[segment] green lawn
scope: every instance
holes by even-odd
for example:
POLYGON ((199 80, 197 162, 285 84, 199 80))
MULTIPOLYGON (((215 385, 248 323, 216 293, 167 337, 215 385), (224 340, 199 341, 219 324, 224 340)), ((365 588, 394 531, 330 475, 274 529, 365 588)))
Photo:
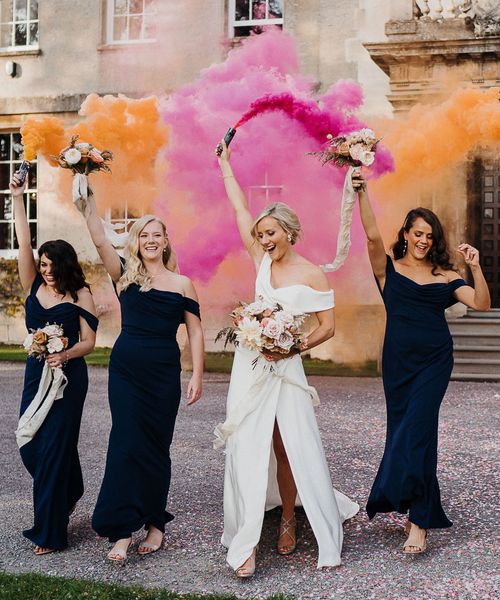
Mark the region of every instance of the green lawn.
MULTIPOLYGON (((153 600, 237 600, 237 596, 229 595, 205 595, 193 594, 181 595, 161 589, 148 589, 95 582, 90 581, 47 576, 38 574, 31 574, 13 575, 0 572, 0 600, 153 600)), ((279 595, 268 596, 268 600, 286 600, 286 596, 279 595)))
MULTIPOLYGON (((357 366, 338 364, 328 361, 304 357, 303 360, 306 375, 377 377, 379 375, 377 367, 376 361, 368 361, 357 366)), ((207 372, 230 373, 232 362, 232 353, 226 352, 210 352, 206 354, 205 369, 207 372)), ((0 345, 0 360, 7 361, 24 361, 26 356, 25 352, 21 347, 14 345, 0 345)), ((86 357, 87 364, 99 366, 107 366, 109 361, 109 357, 111 350, 108 348, 96 348, 91 354, 86 357)))

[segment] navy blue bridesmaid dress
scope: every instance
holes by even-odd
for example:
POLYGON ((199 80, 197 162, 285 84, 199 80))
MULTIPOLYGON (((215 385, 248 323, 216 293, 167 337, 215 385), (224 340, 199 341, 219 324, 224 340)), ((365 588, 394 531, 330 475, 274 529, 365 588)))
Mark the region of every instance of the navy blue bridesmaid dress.
POLYGON ((184 320, 185 311, 200 316, 198 303, 178 293, 153 289, 142 293, 138 285, 132 284, 119 295, 122 321, 122 328, 111 354, 109 370, 109 399, 112 421, 104 477, 92 519, 92 526, 97 533, 113 542, 130 537, 133 531, 152 525, 162 531, 173 517, 166 509, 171 473, 170 446, 181 396, 180 373, 180 352, 176 339, 177 328, 184 320))
MULTIPOLYGON (((83 357, 70 360, 63 369, 68 381, 61 399, 55 401, 42 425, 32 440, 20 448, 22 461, 33 479, 34 524, 32 528, 24 531, 24 536, 40 547, 62 550, 67 546, 67 532, 69 513, 83 495, 84 487, 78 452, 78 443, 81 418, 88 385, 88 375, 85 361, 83 357)), ((37 329, 55 323, 62 326, 70 348, 79 341, 80 317, 84 318, 93 330, 97 330, 98 318, 72 302, 63 302, 45 310, 35 294, 44 280, 38 272, 25 304, 27 329, 37 329)), ((21 416, 37 393, 44 365, 43 361, 28 356, 26 363, 24 386, 20 410, 21 416)))
POLYGON ((448 283, 418 284, 395 270, 392 259, 387 255, 385 288, 381 291, 387 314, 387 319, 382 362, 383 379, 387 410, 387 430, 384 454, 366 508, 370 520, 378 512, 396 511, 404 514, 409 511, 409 520, 424 529, 449 527, 453 525, 442 508, 437 475, 438 418, 440 406, 448 385, 453 366, 453 346, 444 311, 456 301, 453 295, 456 289, 466 284, 461 278, 448 283))

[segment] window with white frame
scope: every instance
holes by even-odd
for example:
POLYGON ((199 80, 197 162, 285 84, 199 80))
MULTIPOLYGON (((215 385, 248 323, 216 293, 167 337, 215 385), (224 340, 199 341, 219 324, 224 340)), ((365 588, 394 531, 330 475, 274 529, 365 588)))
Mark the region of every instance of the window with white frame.
MULTIPOLYGON (((9 183, 13 173, 18 169, 22 160, 23 147, 21 143, 21 133, 0 133, 0 256, 5 257, 16 256, 18 248, 17 239, 15 235, 13 203, 9 188, 9 183)), ((37 248, 37 163, 33 160, 28 175, 28 184, 24 196, 25 206, 30 228, 32 247, 37 248)))
POLYGON ((140 207, 129 207, 128 202, 125 201, 124 205, 120 207, 115 207, 107 210, 105 214, 105 221, 110 224, 113 230, 118 234, 128 232, 133 224, 144 215, 144 210, 140 207))
POLYGON ((106 40, 108 44, 137 43, 154 41, 156 36, 156 22, 157 18, 156 9, 156 4, 157 0, 107 0, 107 29, 106 40))
POLYGON ((23 49, 38 48, 38 35, 39 31, 38 10, 38 0, 0 0, 0 48, 21 48, 23 49))
POLYGON ((283 28, 283 18, 284 0, 229 0, 229 33, 230 37, 244 37, 253 34, 259 34, 271 27, 283 28))

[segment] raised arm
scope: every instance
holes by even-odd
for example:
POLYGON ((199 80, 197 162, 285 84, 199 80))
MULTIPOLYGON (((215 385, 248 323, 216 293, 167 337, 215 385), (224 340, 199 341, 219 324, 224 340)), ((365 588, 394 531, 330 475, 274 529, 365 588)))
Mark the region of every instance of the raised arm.
POLYGON ((247 200, 239 184, 234 175, 230 162, 230 151, 222 139, 221 144, 223 149, 218 158, 227 195, 235 212, 236 219, 241 238, 246 249, 256 264, 259 265, 264 253, 259 243, 257 244, 251 234, 253 219, 249 210, 247 200))
POLYGON ((373 272, 383 287, 383 283, 385 279, 386 265, 386 253, 381 235, 379 231, 375 216, 371 206, 367 189, 367 185, 360 170, 356 169, 353 173, 352 178, 353 189, 358 192, 358 197, 362 224, 366 234, 369 257, 373 272))
POLYGON ((117 283, 121 276, 121 266, 119 256, 112 244, 106 237, 103 224, 98 214, 94 196, 91 193, 88 197, 85 213, 85 217, 88 229, 93 242, 106 270, 109 274, 114 282, 117 283))
POLYGON ((27 179, 21 184, 18 176, 14 173, 9 186, 13 201, 15 221, 15 231, 19 247, 18 262, 18 269, 21 285, 25 294, 28 294, 36 277, 36 265, 31 244, 31 235, 26 213, 25 208, 23 194, 27 184, 27 179))
POLYGON ((479 254, 478 250, 468 244, 462 244, 458 247, 458 251, 464 258, 466 264, 470 267, 474 282, 474 287, 468 286, 462 286, 455 291, 455 296, 458 300, 474 310, 487 311, 491 309, 491 302, 490 293, 479 262, 479 254))

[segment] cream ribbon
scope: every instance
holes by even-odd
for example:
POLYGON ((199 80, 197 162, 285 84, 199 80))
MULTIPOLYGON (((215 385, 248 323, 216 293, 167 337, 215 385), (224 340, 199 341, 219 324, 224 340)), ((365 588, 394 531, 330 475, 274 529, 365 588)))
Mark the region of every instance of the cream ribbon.
POLYGON ((352 220, 352 214, 356 199, 356 193, 352 185, 352 181, 351 177, 355 167, 349 167, 344 182, 341 210, 341 219, 339 232, 337 240, 337 247, 336 256, 333 262, 320 266, 324 271, 329 272, 335 271, 341 267, 347 258, 351 244, 350 231, 352 220))
POLYGON ((43 423, 55 400, 61 399, 67 384, 67 379, 62 369, 58 367, 52 368, 45 362, 37 392, 34 398, 21 416, 15 433, 17 443, 20 448, 31 441, 43 423))
POLYGON ((262 368, 261 372, 250 387, 246 394, 234 408, 230 410, 230 413, 224 423, 218 424, 214 431, 216 438, 213 443, 214 449, 218 449, 223 447, 228 439, 238 428, 247 416, 256 410, 267 398, 272 385, 278 380, 282 383, 287 383, 303 390, 311 397, 312 405, 316 406, 320 404, 319 396, 315 388, 299 381, 290 376, 285 372, 291 360, 301 360, 299 356, 295 356, 272 363, 272 369, 268 369, 269 365, 266 363, 262 368))
MULTIPOLYGON (((73 176, 73 181, 72 194, 73 202, 81 214, 86 218, 87 201, 89 196, 93 194, 92 190, 89 185, 87 175, 76 172, 73 176)), ((113 224, 108 221, 101 219, 106 237, 114 248, 124 248, 128 239, 128 233, 123 224, 113 224), (121 229, 125 229, 123 233, 117 233, 121 229)))

